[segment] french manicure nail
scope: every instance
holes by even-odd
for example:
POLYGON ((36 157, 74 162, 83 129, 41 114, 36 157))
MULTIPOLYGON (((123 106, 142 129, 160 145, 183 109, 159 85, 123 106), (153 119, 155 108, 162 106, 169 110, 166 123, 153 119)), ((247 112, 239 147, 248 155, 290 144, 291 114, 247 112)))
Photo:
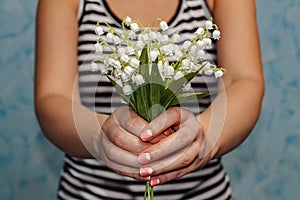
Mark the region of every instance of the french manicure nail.
POLYGON ((141 134, 141 138, 144 140, 148 139, 149 138, 153 135, 152 131, 149 129, 146 130, 146 131, 141 134))
POLYGON ((142 153, 139 157, 138 159, 140 163, 146 163, 151 160, 151 156, 150 153, 142 153))
POLYGON ((158 185, 160 182, 161 181, 157 178, 155 178, 150 181, 150 185, 153 186, 158 185))
POLYGON ((153 172, 153 169, 150 167, 143 167, 145 168, 141 168, 140 171, 140 175, 144 177, 146 176, 150 176, 153 172))
POLYGON ((146 181, 149 181, 151 178, 151 176, 146 176, 148 177, 144 177, 142 178, 146 181))

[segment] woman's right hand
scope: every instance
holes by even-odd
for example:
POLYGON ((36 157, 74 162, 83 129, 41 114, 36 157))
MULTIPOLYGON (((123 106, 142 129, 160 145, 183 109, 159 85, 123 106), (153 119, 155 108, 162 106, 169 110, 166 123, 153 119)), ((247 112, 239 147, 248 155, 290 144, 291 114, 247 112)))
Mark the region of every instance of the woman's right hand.
POLYGON ((94 147, 98 155, 96 155, 98 159, 100 159, 110 168, 116 172, 122 175, 131 177, 140 180, 146 180, 143 178, 139 175, 139 169, 141 165, 138 161, 138 155, 152 144, 148 142, 144 142, 140 139, 140 135, 142 131, 148 123, 130 108, 126 106, 124 106, 116 109, 107 119, 102 126, 102 131, 94 142, 94 147))

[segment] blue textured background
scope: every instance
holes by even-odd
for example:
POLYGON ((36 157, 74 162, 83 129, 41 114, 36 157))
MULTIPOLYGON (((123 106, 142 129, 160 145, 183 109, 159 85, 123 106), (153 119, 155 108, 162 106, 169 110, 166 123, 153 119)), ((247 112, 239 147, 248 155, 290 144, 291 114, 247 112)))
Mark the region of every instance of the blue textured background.
MULTIPOLYGON (((257 2, 262 51, 266 86, 266 92, 261 117, 255 129, 246 142, 224 159, 231 178, 236 199, 246 200, 250 199, 267 200, 289 200, 300 199, 300 78, 300 39, 300 0, 258 0, 257 2)), ((62 161, 62 154, 44 139, 37 124, 33 109, 33 79, 35 11, 38 0, 0 0, 1 4, 0 11, 0 104, 0 200, 11 200, 54 199, 56 186, 62 161)))

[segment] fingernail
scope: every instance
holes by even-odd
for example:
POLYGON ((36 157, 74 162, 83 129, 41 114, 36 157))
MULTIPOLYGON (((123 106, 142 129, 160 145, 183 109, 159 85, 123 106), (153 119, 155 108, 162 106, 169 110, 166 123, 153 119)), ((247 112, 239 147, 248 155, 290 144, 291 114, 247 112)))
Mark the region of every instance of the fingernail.
POLYGON ((151 130, 149 129, 146 130, 146 131, 141 134, 141 136, 142 140, 146 140, 152 136, 153 134, 151 130))
POLYGON ((141 168, 140 171, 140 175, 144 177, 146 176, 150 176, 153 172, 153 169, 150 167, 144 167, 146 168, 141 168))
POLYGON ((140 154, 140 155, 138 159, 140 163, 149 163, 147 162, 151 160, 151 156, 150 153, 144 153, 140 154))
POLYGON ((149 181, 151 178, 151 176, 146 176, 148 177, 144 177, 142 178, 146 181, 149 181))
POLYGON ((153 178, 150 182, 150 185, 153 186, 158 185, 160 182, 161 181, 157 178, 153 178))

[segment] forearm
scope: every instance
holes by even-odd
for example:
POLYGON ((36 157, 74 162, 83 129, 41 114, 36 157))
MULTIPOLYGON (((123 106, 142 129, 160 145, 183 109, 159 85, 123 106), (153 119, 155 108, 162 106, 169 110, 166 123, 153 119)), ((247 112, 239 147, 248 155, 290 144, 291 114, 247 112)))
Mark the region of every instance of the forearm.
POLYGON ((36 101, 36 113, 43 132, 46 137, 55 145, 64 152, 72 156, 86 158, 91 158, 92 156, 86 148, 87 145, 90 146, 92 145, 92 141, 96 134, 99 134, 101 130, 100 125, 107 119, 107 115, 96 114, 80 104, 62 96, 49 96, 36 101))
POLYGON ((220 93, 207 110, 199 116, 199 120, 204 129, 204 131, 212 152, 213 158, 219 157, 227 153, 242 143, 250 133, 256 122, 259 116, 264 91, 263 82, 256 79, 245 78, 234 81, 229 87, 227 87, 224 91, 220 93))

